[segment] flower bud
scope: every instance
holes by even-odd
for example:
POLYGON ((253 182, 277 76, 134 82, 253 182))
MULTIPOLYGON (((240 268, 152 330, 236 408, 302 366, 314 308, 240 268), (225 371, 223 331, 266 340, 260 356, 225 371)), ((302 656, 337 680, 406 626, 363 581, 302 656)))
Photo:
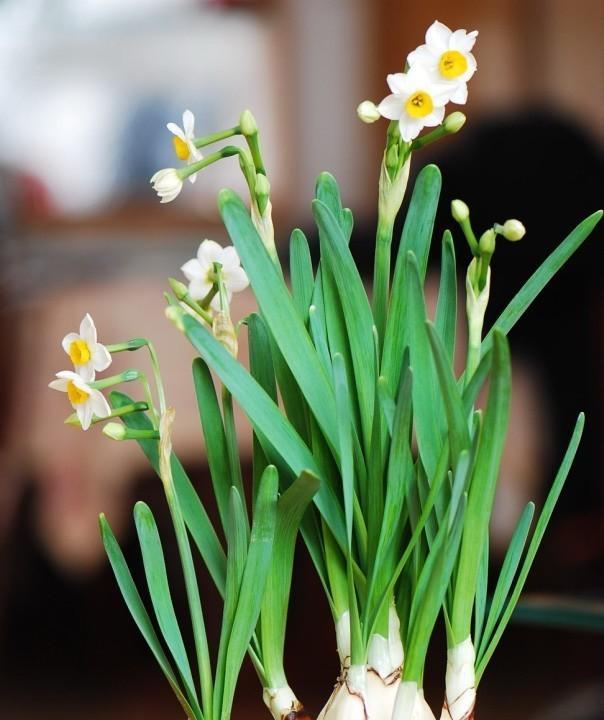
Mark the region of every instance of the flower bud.
POLYGON ((452 113, 446 117, 443 123, 443 127, 447 133, 453 134, 458 132, 464 125, 466 121, 466 116, 461 112, 457 111, 452 113))
POLYGON ((102 432, 104 435, 114 440, 120 441, 126 439, 126 428, 120 423, 113 422, 109 422, 103 427, 102 432))
POLYGON ((489 229, 484 232, 480 238, 479 243, 479 249, 482 254, 491 256, 495 252, 496 238, 496 234, 493 229, 489 229))
POLYGON ((254 135, 258 132, 258 128, 257 123, 253 115, 250 110, 246 109, 241 114, 239 123, 242 134, 247 137, 254 135))
POLYGON ((467 204, 461 200, 456 199, 451 202, 451 212, 453 217, 458 223, 462 223, 466 221, 469 217, 469 208, 467 204))
POLYGON ((182 189, 183 183, 178 171, 173 168, 166 168, 158 171, 151 177, 150 182, 160 198, 162 203, 170 202, 176 198, 182 189))
POLYGON ((365 123, 370 124, 376 122, 381 116, 377 107, 372 101, 366 100, 359 104, 357 108, 357 114, 360 120, 361 120, 365 123))
POLYGON ((503 237, 509 241, 515 242, 523 238, 526 233, 526 230, 524 226, 519 220, 513 219, 507 219, 503 226, 502 233, 503 237))
POLYGON ((186 285, 180 281, 174 278, 169 278, 168 282, 177 299, 181 301, 187 296, 188 290, 186 285))
POLYGON ((263 215, 266 208, 270 193, 270 184, 268 178, 263 173, 259 173, 256 175, 255 188, 255 193, 258 206, 261 215, 263 215))

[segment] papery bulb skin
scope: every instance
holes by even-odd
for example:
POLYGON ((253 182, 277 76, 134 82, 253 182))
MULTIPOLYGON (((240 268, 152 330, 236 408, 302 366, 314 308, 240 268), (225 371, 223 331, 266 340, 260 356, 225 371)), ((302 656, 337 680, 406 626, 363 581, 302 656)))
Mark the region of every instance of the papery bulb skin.
POLYGON ((476 701, 475 674, 475 652, 471 637, 467 637, 463 642, 448 650, 447 657, 446 684, 446 694, 440 720, 473 720, 476 701))
POLYGON ((400 669, 397 670, 390 676, 383 678, 376 672, 372 668, 367 671, 366 692, 368 715, 368 720, 391 720, 398 688, 400 684, 400 669))
POLYGON ((278 688, 264 688, 263 693, 263 699, 274 720, 312 720, 311 716, 308 714, 289 686, 286 685, 278 688))
POLYGON ((370 720, 371 716, 367 704, 366 686, 367 678, 366 666, 354 665, 349 667, 338 681, 331 696, 319 715, 317 720, 370 720))

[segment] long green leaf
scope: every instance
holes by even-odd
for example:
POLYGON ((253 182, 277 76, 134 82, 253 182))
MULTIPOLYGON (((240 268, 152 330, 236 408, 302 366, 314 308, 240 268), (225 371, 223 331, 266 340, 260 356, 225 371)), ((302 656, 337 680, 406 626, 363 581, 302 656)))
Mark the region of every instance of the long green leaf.
POLYGON ((172 655, 185 685, 190 703, 199 710, 198 700, 185 646, 183 640, 172 601, 162 547, 154 517, 149 507, 144 502, 140 501, 135 504, 134 513, 135 523, 140 544, 150 597, 161 632, 172 655))
POLYGON ((494 331, 493 362, 489 396, 470 485, 467 511, 455 587, 451 622, 455 645, 470 636, 472 611, 483 540, 488 529, 493 503, 501 458, 503 451, 509 416, 511 376, 509 350, 505 336, 498 331, 494 331))
POLYGON ((302 320, 283 281, 261 240, 241 199, 230 190, 222 190, 219 196, 219 207, 223 220, 248 276, 259 306, 271 333, 324 433, 334 447, 338 444, 333 390, 302 320))
POLYGON ((178 700, 188 717, 198 720, 205 720, 200 712, 193 710, 184 694, 165 654, 132 577, 118 543, 104 515, 100 514, 99 521, 102 541, 120 590, 130 613, 141 633, 148 645, 178 700))
POLYGON ((497 329, 507 334, 555 274, 568 260, 589 236, 602 217, 603 211, 599 210, 584 219, 544 261, 512 299, 497 319, 482 343, 482 354, 486 353, 493 343, 493 333, 497 329))
POLYGON ((478 683, 510 619, 521 593, 550 519, 571 467, 578 448, 583 430, 585 417, 582 412, 578 417, 570 442, 543 507, 519 574, 512 593, 495 631, 476 668, 476 682, 478 683))
POLYGON ((245 654, 258 620, 263 595, 269 570, 276 526, 277 510, 278 475, 274 466, 268 466, 261 479, 253 514, 253 521, 246 561, 238 595, 237 608, 235 614, 226 655, 223 696, 220 712, 220 720, 229 720, 237 681, 245 654))
POLYGON ((335 280, 343 312, 351 354, 360 412, 363 435, 367 448, 371 434, 376 374, 373 346, 373 315, 361 278, 342 231, 331 211, 319 199, 312 203, 313 213, 319 229, 322 261, 326 261, 335 280))
POLYGON ((441 270, 437 304, 434 324, 446 350, 449 365, 453 367, 455 348, 457 317, 457 285, 455 249, 450 231, 446 230, 443 235, 441 253, 441 270))
MULTIPOLYGON (((295 477, 305 470, 309 470, 318 476, 323 478, 323 474, 310 451, 270 397, 258 383, 223 347, 210 332, 189 316, 184 315, 182 321, 185 333, 193 345, 204 359, 214 370, 236 399, 257 432, 267 439, 274 451, 290 468, 295 477)), ((315 498, 315 503, 343 548, 345 544, 345 527, 340 504, 334 498, 329 483, 323 482, 315 498)))
POLYGON ((305 324, 308 318, 308 311, 311 303, 314 285, 313 271, 311 257, 307 239, 302 231, 294 228, 290 238, 290 275, 292 290, 292 297, 301 319, 305 324))
POLYGON ((404 348, 407 344, 405 321, 405 312, 407 261, 407 252, 413 252, 417 260, 418 271, 422 286, 425 275, 433 228, 441 186, 441 173, 435 165, 425 166, 417 177, 405 222, 397 256, 392 283, 390 303, 386 328, 380 374, 387 378, 391 394, 395 394, 399 384, 402 356, 404 348))

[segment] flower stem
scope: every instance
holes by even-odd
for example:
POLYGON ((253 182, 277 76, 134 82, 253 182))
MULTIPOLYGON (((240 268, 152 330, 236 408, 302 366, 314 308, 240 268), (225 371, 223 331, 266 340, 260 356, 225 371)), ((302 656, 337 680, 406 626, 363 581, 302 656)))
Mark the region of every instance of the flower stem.
POLYGON ((196 148, 201 148, 228 138, 240 134, 241 130, 239 124, 229 129, 217 132, 194 139, 194 144, 196 148))
POLYGON ((376 250, 374 264, 373 291, 373 315, 379 338, 380 350, 383 346, 387 315, 389 292, 391 256, 391 246, 393 231, 393 218, 380 215, 378 219, 378 224, 376 238, 376 250))

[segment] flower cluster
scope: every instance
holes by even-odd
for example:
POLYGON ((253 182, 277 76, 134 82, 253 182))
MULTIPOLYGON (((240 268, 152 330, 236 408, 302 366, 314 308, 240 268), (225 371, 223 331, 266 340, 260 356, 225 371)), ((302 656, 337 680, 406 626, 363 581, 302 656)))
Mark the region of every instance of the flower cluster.
MULTIPOLYGON (((435 21, 426 32, 426 42, 410 53, 407 58, 408 71, 387 75, 387 82, 391 92, 376 108, 378 114, 388 119, 398 121, 401 137, 407 142, 415 139, 424 127, 432 127, 440 125, 444 119, 445 105, 449 102, 465 104, 468 96, 467 83, 476 71, 477 63, 471 52, 476 40, 477 31, 467 32, 463 29, 452 31, 442 23, 435 21)), ((367 112, 365 107, 364 119, 371 122, 375 115, 367 112)))
POLYGON ((111 355, 105 346, 97 341, 97 333, 95 325, 91 316, 87 313, 80 323, 79 333, 73 332, 66 335, 63 339, 61 345, 73 364, 75 370, 66 370, 56 373, 57 379, 49 383, 50 388, 66 393, 71 404, 76 414, 83 430, 87 430, 91 425, 93 417, 104 418, 111 414, 111 410, 103 394, 92 386, 96 373, 107 369, 112 361, 111 355))

